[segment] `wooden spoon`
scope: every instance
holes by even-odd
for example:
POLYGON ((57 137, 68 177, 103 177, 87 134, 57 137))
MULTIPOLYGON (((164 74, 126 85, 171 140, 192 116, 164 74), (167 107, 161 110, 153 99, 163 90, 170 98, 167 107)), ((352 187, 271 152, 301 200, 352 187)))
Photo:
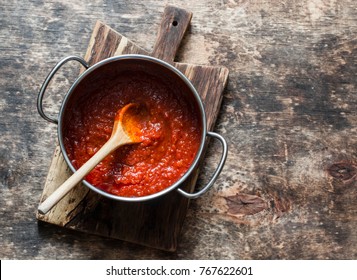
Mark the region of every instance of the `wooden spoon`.
POLYGON ((70 177, 59 187, 44 201, 39 205, 38 210, 41 214, 45 214, 75 186, 99 163, 109 154, 119 147, 123 145, 137 143, 141 142, 142 136, 139 123, 140 122, 139 105, 135 103, 129 103, 118 111, 115 117, 113 128, 111 136, 107 142, 84 164, 70 177))

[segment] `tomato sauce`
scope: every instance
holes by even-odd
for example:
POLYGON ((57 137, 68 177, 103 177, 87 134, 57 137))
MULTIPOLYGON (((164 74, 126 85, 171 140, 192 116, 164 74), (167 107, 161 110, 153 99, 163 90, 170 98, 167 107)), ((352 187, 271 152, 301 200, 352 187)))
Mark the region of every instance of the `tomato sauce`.
POLYGON ((128 103, 138 103, 146 110, 141 129, 143 136, 141 143, 122 146, 108 156, 91 171, 85 178, 91 184, 111 194, 128 197, 137 197, 149 195, 160 191, 168 187, 181 178, 191 165, 198 151, 201 140, 202 126, 198 110, 180 95, 179 89, 175 89, 172 85, 164 84, 162 80, 146 73, 130 72, 122 75, 114 82, 108 81, 105 86, 95 90, 79 99, 67 119, 63 135, 64 145, 69 158, 76 169, 83 165, 89 158, 93 156, 110 137, 116 112, 128 103))

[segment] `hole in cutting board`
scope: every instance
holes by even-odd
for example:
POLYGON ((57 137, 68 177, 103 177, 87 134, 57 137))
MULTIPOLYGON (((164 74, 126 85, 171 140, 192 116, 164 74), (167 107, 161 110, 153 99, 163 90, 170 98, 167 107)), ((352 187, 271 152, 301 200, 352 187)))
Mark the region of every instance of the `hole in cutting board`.
POLYGON ((178 21, 174 20, 172 23, 173 26, 177 26, 178 25, 178 21))

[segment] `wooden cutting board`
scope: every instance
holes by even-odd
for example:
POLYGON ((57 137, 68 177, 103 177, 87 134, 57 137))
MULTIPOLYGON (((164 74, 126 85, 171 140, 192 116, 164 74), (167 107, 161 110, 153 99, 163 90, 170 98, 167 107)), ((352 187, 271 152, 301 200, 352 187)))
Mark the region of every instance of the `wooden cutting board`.
MULTIPOLYGON (((169 251, 175 251, 177 246, 177 240, 187 212, 189 201, 174 190, 168 194, 153 201, 138 203, 131 203, 114 201, 99 195, 80 183, 72 190, 49 212, 45 215, 37 214, 38 220, 83 232, 105 236, 169 251)), ((115 31, 106 25, 98 21, 94 28, 85 57, 90 66, 108 57, 124 54, 146 54, 162 59, 172 64, 189 78, 197 90, 201 97, 205 107, 208 129, 212 129, 219 111, 225 86, 228 78, 228 69, 221 67, 203 66, 174 62, 174 58, 181 41, 192 17, 192 13, 174 6, 167 6, 164 11, 156 42, 151 53, 144 50, 125 37, 115 31)), ((57 144, 45 184, 40 203, 72 174, 66 163, 57 144)), ((194 190, 199 170, 197 169, 183 189, 190 192, 194 190)))

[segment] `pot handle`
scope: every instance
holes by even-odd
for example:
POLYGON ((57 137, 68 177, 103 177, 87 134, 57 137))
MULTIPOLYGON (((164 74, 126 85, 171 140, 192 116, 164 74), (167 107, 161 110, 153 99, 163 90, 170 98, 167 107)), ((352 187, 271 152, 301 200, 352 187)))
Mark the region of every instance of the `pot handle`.
POLYGON ((39 113, 41 117, 50 122, 56 124, 58 124, 58 119, 46 115, 43 110, 43 100, 44 94, 51 80, 56 73, 63 65, 69 61, 74 60, 79 62, 87 69, 89 66, 86 61, 81 58, 82 57, 74 56, 70 56, 65 58, 58 62, 48 75, 42 85, 38 95, 37 104, 38 113, 39 113))
POLYGON ((187 198, 192 199, 198 198, 200 196, 206 192, 214 183, 218 177, 220 173, 221 172, 227 157, 228 151, 228 146, 226 140, 219 134, 212 132, 207 132, 207 136, 209 136, 213 137, 217 139, 221 142, 222 146, 222 155, 219 163, 209 182, 202 189, 197 192, 193 193, 189 193, 179 188, 177 190, 180 194, 187 198))

